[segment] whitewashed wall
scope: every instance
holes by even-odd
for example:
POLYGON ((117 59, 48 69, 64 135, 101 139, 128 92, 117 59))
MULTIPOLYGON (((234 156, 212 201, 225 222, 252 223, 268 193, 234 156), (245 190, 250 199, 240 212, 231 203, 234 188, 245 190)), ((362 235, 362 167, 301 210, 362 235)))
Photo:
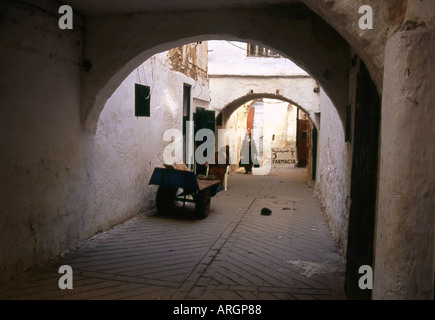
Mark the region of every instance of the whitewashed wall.
POLYGON ((320 94, 321 104, 321 113, 320 128, 318 140, 317 174, 315 188, 317 195, 321 202, 335 240, 340 244, 341 248, 345 250, 347 241, 348 210, 350 193, 350 179, 349 150, 350 146, 345 141, 344 130, 335 107, 322 89, 320 94))
POLYGON ((192 86, 192 108, 197 105, 208 106, 209 90, 183 74, 170 71, 166 62, 167 54, 163 53, 148 61, 128 76, 108 101, 99 118, 97 131, 95 135, 83 129, 80 117, 83 34, 79 25, 72 32, 58 29, 57 19, 39 10, 26 10, 25 5, 19 4, 8 9, 8 17, 4 19, 0 35, 0 49, 4 63, 1 67, 0 91, 1 116, 0 121, 1 134, 0 173, 1 189, 0 212, 0 283, 37 263, 44 262, 97 233, 107 229, 153 206, 154 192, 147 184, 153 168, 162 163, 162 134, 166 128, 181 128, 181 113, 184 82, 192 86), (151 118, 134 118, 134 83, 139 81, 138 75, 142 84, 149 84, 152 88, 151 118))
MULTIPOLYGON (((211 102, 209 107, 215 110, 221 110, 235 100, 247 95, 251 92, 270 94, 293 100, 306 110, 311 116, 320 111, 320 104, 319 95, 312 90, 317 85, 310 75, 290 60, 283 57, 278 58, 272 57, 247 57, 247 44, 243 42, 229 41, 208 41, 209 53, 209 67, 211 102)), ((289 108, 289 103, 281 100, 263 99, 264 102, 255 102, 254 128, 260 130, 259 148, 266 164, 270 162, 271 152, 263 153, 263 145, 271 147, 279 147, 285 145, 295 144, 296 138, 296 107, 289 108), (272 142, 272 135, 276 136, 272 142)), ((240 142, 243 138, 246 131, 246 118, 248 110, 245 104, 224 121, 228 128, 238 128, 236 142, 237 153, 240 153, 240 142)), ((225 111, 224 116, 228 116, 225 111)))
POLYGON ((194 107, 200 103, 207 106, 207 87, 200 88, 200 84, 179 72, 172 71, 168 63, 168 52, 163 52, 152 57, 130 74, 107 102, 99 120, 95 140, 95 156, 92 170, 95 181, 95 194, 94 205, 98 213, 95 217, 97 224, 103 224, 106 219, 108 222, 116 217, 122 221, 140 212, 154 207, 156 187, 147 185, 155 167, 161 167, 163 163, 163 151, 169 142, 163 141, 163 135, 166 129, 178 129, 181 133, 182 127, 183 83, 190 84, 192 88, 191 115, 194 111, 194 107), (151 87, 151 116, 136 118, 134 114, 135 93, 134 89, 136 83, 151 87))
POLYGON ((30 10, 25 4, 18 2, 5 10, 0 29, 0 52, 2 63, 0 67, 0 147, 0 283, 34 264, 42 262, 91 234, 85 223, 88 208, 87 167, 87 154, 89 138, 83 133, 80 121, 80 100, 81 84, 80 80, 83 37, 80 20, 76 19, 77 27, 72 32, 62 32, 58 27, 58 22, 55 16, 34 8, 30 10))
POLYGON ((317 85, 310 75, 300 68, 290 60, 283 57, 278 58, 270 57, 247 57, 247 43, 232 41, 208 41, 209 53, 209 70, 211 97, 211 102, 210 106, 215 110, 221 110, 232 102, 247 95, 251 92, 258 94, 267 94, 285 98, 292 101, 307 111, 310 116, 314 117, 314 113, 319 112, 319 96, 312 91, 317 85))
POLYGON ((264 101, 256 101, 245 104, 235 111, 228 120, 226 129, 234 130, 233 139, 233 143, 229 146, 235 150, 235 155, 239 156, 241 151, 241 142, 244 138, 247 131, 246 127, 247 116, 249 112, 250 108, 254 108, 254 130, 258 130, 259 138, 256 145, 260 155, 261 166, 266 166, 271 165, 271 148, 278 148, 286 146, 295 146, 296 138, 296 112, 297 108, 286 102, 270 99, 264 99, 264 101), (264 146, 268 146, 269 150, 265 150, 264 146), (272 138, 275 134, 275 139, 272 138))
POLYGON ((270 76, 274 76, 278 75, 285 76, 308 76, 307 72, 300 68, 290 60, 282 57, 278 58, 268 57, 247 57, 247 44, 243 42, 231 41, 208 41, 209 55, 209 74, 214 75, 247 75, 255 76, 259 75, 270 76))

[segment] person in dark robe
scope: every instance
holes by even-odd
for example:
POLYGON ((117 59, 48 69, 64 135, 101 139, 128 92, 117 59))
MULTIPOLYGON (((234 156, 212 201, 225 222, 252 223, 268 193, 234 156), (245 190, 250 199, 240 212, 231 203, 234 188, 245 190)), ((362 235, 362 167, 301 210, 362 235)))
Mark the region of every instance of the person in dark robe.
POLYGON ((245 171, 245 175, 246 174, 252 173, 252 169, 253 165, 258 163, 257 156, 257 149, 255 143, 251 138, 251 134, 249 133, 247 134, 246 134, 245 138, 242 143, 241 154, 241 158, 239 166, 244 167, 245 171))

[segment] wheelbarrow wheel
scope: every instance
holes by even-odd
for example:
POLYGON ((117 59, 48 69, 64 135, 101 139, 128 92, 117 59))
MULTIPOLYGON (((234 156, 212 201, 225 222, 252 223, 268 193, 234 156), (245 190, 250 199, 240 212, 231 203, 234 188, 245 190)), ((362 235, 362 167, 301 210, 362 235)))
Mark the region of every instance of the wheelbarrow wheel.
POLYGON ((196 200, 195 209, 195 213, 198 218, 203 218, 207 217, 209 212, 211 200, 211 193, 210 189, 207 189, 200 192, 199 193, 196 200))
POLYGON ((156 204, 157 210, 159 214, 166 215, 172 212, 173 212, 176 207, 176 196, 178 189, 178 188, 167 187, 163 186, 159 186, 156 197, 156 204))

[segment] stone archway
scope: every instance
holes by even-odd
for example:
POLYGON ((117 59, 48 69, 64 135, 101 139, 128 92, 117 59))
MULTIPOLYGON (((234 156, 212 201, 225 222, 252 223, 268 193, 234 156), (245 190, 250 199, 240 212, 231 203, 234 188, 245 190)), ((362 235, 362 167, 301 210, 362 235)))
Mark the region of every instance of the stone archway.
POLYGON ((267 98, 285 101, 295 105, 309 115, 311 120, 315 123, 314 114, 320 112, 320 105, 319 94, 312 90, 316 87, 316 83, 311 77, 283 78, 284 79, 277 78, 272 80, 268 77, 248 78, 233 76, 221 77, 217 78, 211 77, 210 81, 211 91, 211 102, 213 109, 223 111, 225 120, 227 114, 231 113, 241 105, 250 100, 263 98, 267 98), (215 82, 219 80, 219 86, 215 90, 215 82))
MULTIPOLYGON (((97 17, 89 20, 88 29, 89 46, 87 48, 85 58, 92 67, 83 78, 83 89, 81 111, 81 120, 86 130, 93 132, 96 121, 107 99, 120 82, 132 69, 155 53, 187 43, 208 40, 234 40, 260 44, 269 47, 283 56, 289 58, 306 71, 318 82, 336 107, 340 120, 344 125, 350 116, 346 114, 347 106, 351 104, 349 80, 352 63, 352 49, 339 33, 332 28, 323 20, 304 5, 298 3, 294 4, 272 6, 264 8, 241 8, 229 10, 221 9, 210 11, 192 11, 140 13, 123 16, 97 17), (130 29, 145 30, 153 30, 152 34, 132 33, 130 29), (194 26, 184 23, 193 19, 198 23, 194 26)), ((352 274, 348 276, 351 282, 357 281, 358 275, 352 274)), ((373 246, 373 239, 368 239, 366 245, 373 246)), ((374 62, 370 60, 368 66, 374 66, 374 62)), ((355 251, 349 250, 350 255, 355 251)))
POLYGON ((279 100, 285 102, 289 103, 300 109, 308 115, 309 115, 309 120, 313 123, 314 127, 318 125, 314 117, 314 113, 317 111, 310 108, 306 108, 302 106, 297 102, 284 96, 275 94, 265 93, 254 93, 252 94, 244 95, 232 101, 227 104, 220 110, 220 114, 222 114, 223 128, 226 122, 234 111, 244 104, 252 100, 264 98, 279 100))
MULTIPOLYGON (((320 124, 320 119, 319 115, 320 109, 318 105, 308 109, 303 107, 298 103, 280 94, 253 93, 238 98, 230 102, 218 113, 216 122, 220 123, 219 128, 234 130, 231 140, 234 148, 234 140, 240 141, 243 140, 246 132, 256 132, 256 144, 261 151, 260 153, 261 163, 265 163, 272 166, 272 153, 293 148, 294 155, 296 155, 294 159, 288 159, 287 165, 292 165, 306 167, 308 175, 314 179, 316 166, 317 144, 313 135, 317 135, 320 124), (274 109, 275 105, 279 105, 278 109, 274 109), (300 113, 304 114, 303 119, 300 113), (258 107, 261 107, 258 113, 258 107)), ((236 148, 240 155, 240 150, 236 148)))
POLYGON ((253 8, 226 10, 224 9, 198 12, 192 11, 173 12, 141 13, 123 16, 96 17, 88 20, 88 45, 85 51, 85 58, 92 67, 83 77, 83 90, 81 116, 82 122, 87 130, 94 131, 96 122, 105 102, 122 80, 138 65, 154 54, 185 43, 206 40, 235 40, 261 43, 290 58, 309 73, 318 81, 330 97, 339 111, 339 115, 344 118, 346 105, 348 105, 350 49, 345 40, 324 21, 302 4, 295 5, 274 6, 263 9, 253 8), (135 33, 130 30, 153 30, 153 33, 135 33), (188 24, 184 21, 196 21, 195 25, 188 24))

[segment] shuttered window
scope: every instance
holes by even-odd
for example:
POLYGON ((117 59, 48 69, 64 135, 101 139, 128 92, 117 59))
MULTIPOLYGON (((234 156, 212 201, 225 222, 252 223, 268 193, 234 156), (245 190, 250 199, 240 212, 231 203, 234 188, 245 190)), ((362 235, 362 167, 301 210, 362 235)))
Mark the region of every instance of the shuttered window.
POLYGON ((138 117, 150 117, 150 99, 151 101, 150 92, 150 88, 151 87, 138 84, 135 84, 135 116, 138 117))

